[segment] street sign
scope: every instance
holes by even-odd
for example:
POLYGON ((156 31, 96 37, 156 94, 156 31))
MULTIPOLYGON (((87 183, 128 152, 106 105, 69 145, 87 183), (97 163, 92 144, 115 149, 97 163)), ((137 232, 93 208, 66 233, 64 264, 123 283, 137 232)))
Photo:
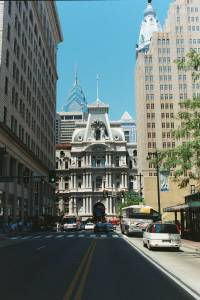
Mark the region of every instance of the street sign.
POLYGON ((0 182, 14 182, 16 178, 17 177, 5 176, 0 176, 0 182))

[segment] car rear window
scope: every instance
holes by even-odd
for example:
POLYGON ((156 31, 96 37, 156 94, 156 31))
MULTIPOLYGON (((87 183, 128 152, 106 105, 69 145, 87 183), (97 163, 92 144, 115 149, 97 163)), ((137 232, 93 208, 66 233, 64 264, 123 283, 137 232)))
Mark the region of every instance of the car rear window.
POLYGON ((154 231, 157 233, 171 233, 178 234, 179 232, 177 227, 176 224, 155 224, 154 231))

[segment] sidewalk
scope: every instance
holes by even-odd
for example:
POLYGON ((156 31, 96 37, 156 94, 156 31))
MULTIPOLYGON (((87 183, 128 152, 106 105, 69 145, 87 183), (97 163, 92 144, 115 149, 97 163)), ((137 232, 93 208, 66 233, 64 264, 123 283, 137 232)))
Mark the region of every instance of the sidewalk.
POLYGON ((200 242, 196 242, 191 240, 181 239, 182 245, 183 246, 189 249, 196 250, 194 251, 200 252, 200 242))

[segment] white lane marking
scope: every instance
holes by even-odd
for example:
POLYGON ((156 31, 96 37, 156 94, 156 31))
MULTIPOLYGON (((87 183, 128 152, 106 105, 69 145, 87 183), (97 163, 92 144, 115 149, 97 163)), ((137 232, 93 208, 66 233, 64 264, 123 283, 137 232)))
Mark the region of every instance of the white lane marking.
POLYGON ((103 234, 101 234, 101 237, 107 237, 107 235, 103 234))
POLYGON ((53 235, 48 235, 44 238, 49 238, 53 237, 53 235))
POLYGON ((15 240, 15 239, 19 239, 19 237, 10 237, 10 239, 15 240))
POLYGON ((57 235, 59 236, 55 236, 55 238, 60 238, 65 236, 63 235, 57 235))
POLYGON ((90 238, 91 236, 92 238, 97 236, 94 234, 90 234, 90 238))
POLYGON ((41 250, 41 249, 46 247, 46 245, 44 245, 40 247, 35 250, 41 250))
POLYGON ((33 236, 26 236, 24 237, 20 238, 23 240, 31 238, 33 236))
POLYGON ((118 238, 120 236, 116 235, 112 235, 113 238, 118 238))
POLYGON ((74 237, 74 234, 70 234, 72 235, 66 235, 67 239, 68 238, 74 237))
POLYGON ((33 239, 37 239, 43 237, 40 235, 38 236, 33 237, 33 239))
POLYGON ((79 234, 78 237, 85 237, 85 235, 83 234, 79 234))
POLYGON ((165 274, 174 281, 178 285, 186 291, 196 299, 199 300, 200 298, 200 294, 191 288, 175 275, 169 271, 150 256, 144 252, 135 245, 130 241, 129 240, 126 236, 123 236, 124 240, 128 243, 137 251, 147 260, 162 272, 165 274))

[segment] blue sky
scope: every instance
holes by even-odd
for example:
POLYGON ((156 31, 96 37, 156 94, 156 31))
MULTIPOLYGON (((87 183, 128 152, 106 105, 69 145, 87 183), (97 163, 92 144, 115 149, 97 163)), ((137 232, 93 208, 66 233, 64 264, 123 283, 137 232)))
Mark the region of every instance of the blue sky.
MULTIPOLYGON (((63 43, 58 46, 58 74, 59 78, 57 86, 57 111, 61 111, 66 101, 69 90, 73 87, 75 65, 78 65, 78 72, 79 80, 87 99, 88 104, 96 100, 96 74, 98 73, 100 77, 99 86, 99 95, 101 100, 110 105, 110 116, 111 120, 118 120, 126 109, 135 119, 134 74, 135 58, 135 46, 137 42, 144 9, 146 8, 147 0, 126 0, 110 1, 56 1, 64 39, 63 43)), ((166 16, 169 5, 172 0, 152 0, 153 6, 157 12, 157 16, 162 25, 166 16)))

